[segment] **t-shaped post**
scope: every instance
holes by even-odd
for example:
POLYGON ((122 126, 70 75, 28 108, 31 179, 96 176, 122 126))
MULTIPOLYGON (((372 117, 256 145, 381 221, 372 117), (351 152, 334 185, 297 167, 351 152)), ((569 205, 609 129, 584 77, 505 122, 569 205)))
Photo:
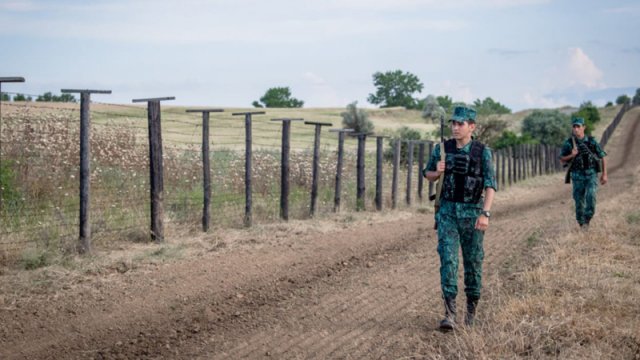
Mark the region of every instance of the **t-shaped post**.
POLYGON ((210 211, 211 189, 210 166, 209 130, 210 112, 223 112, 223 109, 187 109, 186 113, 193 113, 198 112, 202 113, 203 120, 202 131, 202 150, 203 172, 203 191, 204 195, 203 204, 203 214, 202 218, 203 232, 208 232, 210 225, 210 211))
POLYGON ((80 115, 80 186, 79 233, 79 240, 78 249, 79 253, 89 253, 91 249, 90 206, 90 175, 91 171, 90 164, 91 155, 90 146, 90 130, 91 126, 90 119, 90 97, 92 93, 101 94, 111 94, 111 90, 97 90, 61 89, 61 93, 80 93, 81 98, 80 115))
POLYGON ((245 227, 250 227, 252 224, 252 184, 251 186, 252 172, 251 168, 252 166, 252 115, 258 115, 265 114, 265 111, 256 111, 252 112, 237 112, 231 114, 234 116, 245 115, 245 214, 244 223, 245 227))
POLYGON ((314 125, 315 127, 314 149, 313 156, 312 179, 311 199, 310 212, 310 216, 314 217, 317 205, 318 185, 318 181, 319 173, 318 175, 319 160, 320 138, 321 130, 322 126, 332 126, 332 123, 321 122, 317 122, 305 121, 304 124, 307 125, 314 125))
POLYGON ((174 100, 176 97, 161 97, 157 98, 135 99, 131 102, 147 102, 148 114, 149 149, 150 169, 150 187, 151 209, 151 239, 157 242, 163 242, 164 238, 163 217, 164 217, 163 204, 163 170, 162 147, 161 121, 160 110, 160 102, 166 100, 174 100))
POLYGON ((286 221, 288 220, 289 204, 289 195, 290 191, 289 176, 290 138, 291 121, 303 121, 303 118, 277 118, 270 120, 276 122, 282 122, 282 133, 281 156, 281 186, 280 209, 280 218, 286 221))
POLYGON ((341 194, 341 183, 343 163, 344 153, 344 144, 345 134, 354 132, 354 129, 330 129, 329 132, 333 132, 338 133, 338 153, 336 175, 335 185, 334 202, 334 212, 338 212, 340 210, 341 194))

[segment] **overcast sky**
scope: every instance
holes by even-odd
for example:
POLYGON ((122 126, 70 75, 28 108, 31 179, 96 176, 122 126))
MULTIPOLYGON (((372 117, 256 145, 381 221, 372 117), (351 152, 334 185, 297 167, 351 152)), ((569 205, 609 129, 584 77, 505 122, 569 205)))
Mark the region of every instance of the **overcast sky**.
POLYGON ((640 2, 628 0, 591 1, 527 0, 266 0, 97 0, 91 1, 0 0, 0 76, 24 76, 25 84, 4 84, 3 91, 39 94, 49 90, 56 93, 62 88, 88 88, 113 90, 113 95, 94 95, 94 101, 130 103, 133 98, 177 96, 173 104, 233 107, 248 107, 272 86, 290 86, 294 97, 305 101, 305 107, 340 107, 357 100, 362 107, 374 107, 365 100, 375 90, 372 80, 373 72, 399 69, 417 75, 425 86, 420 98, 430 94, 451 96, 455 100, 468 102, 489 96, 515 110, 579 104, 587 99, 601 105, 624 93, 632 95, 640 85, 640 2))

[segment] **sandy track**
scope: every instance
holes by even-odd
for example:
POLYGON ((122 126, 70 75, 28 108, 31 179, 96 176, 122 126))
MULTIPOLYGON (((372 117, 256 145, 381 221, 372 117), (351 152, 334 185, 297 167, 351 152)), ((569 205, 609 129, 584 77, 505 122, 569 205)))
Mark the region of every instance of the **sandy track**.
MULTIPOLYGON (((34 293, 14 306, 0 309, 0 359, 69 358, 397 358, 423 354, 442 334, 434 330, 442 313, 435 237, 432 215, 410 214, 394 220, 348 225, 343 229, 319 233, 290 231, 285 225, 261 234, 249 234, 244 246, 159 266, 148 266, 121 274, 116 271, 65 285, 53 292, 34 293)), ((498 272, 505 271, 505 259, 526 247, 526 241, 534 232, 551 231, 572 221, 570 188, 562 184, 561 175, 556 175, 557 180, 551 188, 538 188, 507 203, 496 202, 493 221, 485 239, 484 284, 489 283, 498 272)), ((640 107, 628 113, 608 145, 611 184, 601 188, 598 201, 615 201, 634 180, 626 169, 638 167, 640 107)), ((460 283, 460 302, 464 302, 463 287, 460 283)))

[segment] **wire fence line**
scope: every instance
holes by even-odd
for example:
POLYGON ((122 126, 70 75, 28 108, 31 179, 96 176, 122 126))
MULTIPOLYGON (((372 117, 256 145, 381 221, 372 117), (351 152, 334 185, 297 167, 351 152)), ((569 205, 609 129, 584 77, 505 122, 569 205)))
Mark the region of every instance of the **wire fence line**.
MULTIPOLYGON (((0 198, 0 260, 7 261, 29 247, 55 248, 67 252, 76 252, 80 219, 79 167, 80 141, 79 104, 53 105, 5 102, 2 122, 0 163, 3 189, 0 198)), ((340 209, 344 211, 400 208, 427 203, 433 189, 421 179, 420 164, 426 165, 434 144, 427 141, 409 143, 397 138, 402 145, 392 147, 397 153, 411 146, 413 156, 396 156, 379 163, 377 152, 389 146, 377 146, 372 136, 344 136, 344 151, 339 154, 338 135, 322 130, 318 145, 314 127, 293 121, 289 133, 287 219, 304 219, 324 215, 340 209), (341 177, 338 178, 338 157, 342 157, 341 177), (339 197, 335 192, 337 180, 341 183, 339 197), (318 156, 314 164, 314 150, 317 145, 318 156), (317 165, 317 180, 311 178, 317 165)), ((148 123, 149 113, 146 108, 134 105, 92 103, 90 141, 90 212, 91 242, 97 246, 107 246, 115 240, 148 241, 152 232, 150 160, 148 123)), ((185 113, 184 109, 171 108, 162 112, 163 220, 169 236, 186 231, 202 231, 206 191, 203 169, 203 119, 200 113, 185 113)), ((240 117, 223 112, 211 114, 208 159, 210 163, 210 223, 215 228, 246 226, 247 206, 245 125, 240 117)), ((255 115, 252 122, 251 183, 251 216, 254 224, 282 220, 283 127, 267 115, 255 115)), ((504 188, 531 177, 561 171, 558 147, 522 145, 493 152, 493 160, 499 187, 504 188)), ((623 107, 603 136, 604 145, 628 107, 623 107)))

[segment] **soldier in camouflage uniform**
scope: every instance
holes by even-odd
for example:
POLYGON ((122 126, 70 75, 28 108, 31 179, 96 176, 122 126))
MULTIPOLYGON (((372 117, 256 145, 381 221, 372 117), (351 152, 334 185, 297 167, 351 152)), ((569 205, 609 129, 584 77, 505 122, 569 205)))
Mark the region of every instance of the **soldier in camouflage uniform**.
POLYGON ((565 163, 570 163, 571 179, 573 183, 573 196, 575 203, 576 219, 580 227, 586 230, 595 212, 596 204, 596 195, 598 184, 597 173, 601 172, 600 182, 603 186, 608 181, 605 158, 606 154, 602 149, 597 141, 591 136, 585 136, 585 126, 584 119, 579 117, 572 118, 573 136, 565 141, 561 150, 560 160, 565 163))
POLYGON ((462 249, 465 291, 467 303, 465 323, 472 326, 481 292, 482 264, 484 254, 483 247, 484 232, 488 228, 491 208, 496 188, 491 152, 489 148, 472 138, 472 134, 475 129, 476 111, 470 108, 459 106, 454 109, 454 113, 450 121, 453 138, 444 142, 446 161, 440 161, 441 143, 436 146, 423 173, 428 180, 433 182, 443 177, 443 185, 439 209, 436 215, 438 230, 438 252, 440 259, 440 271, 442 292, 445 305, 445 317, 440 323, 440 330, 452 330, 456 325, 456 303, 458 275, 458 252, 462 249))

